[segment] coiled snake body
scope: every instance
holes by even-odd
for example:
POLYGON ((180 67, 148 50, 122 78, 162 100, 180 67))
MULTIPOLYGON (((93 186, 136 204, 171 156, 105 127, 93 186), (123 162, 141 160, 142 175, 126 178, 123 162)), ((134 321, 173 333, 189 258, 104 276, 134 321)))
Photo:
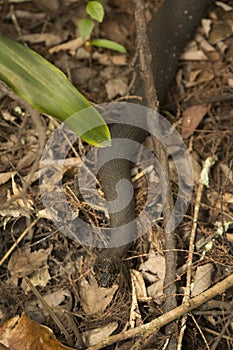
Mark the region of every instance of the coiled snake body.
MULTIPOLYGON (((155 78, 157 92, 160 103, 162 105, 177 69, 179 57, 184 47, 191 39, 204 14, 213 2, 213 0, 165 0, 148 25, 148 34, 152 56, 152 66, 155 78)), ((98 283, 102 286, 106 287, 111 286, 120 270, 120 262, 130 248, 128 244, 102 250, 97 257, 94 265, 94 269, 98 283)), ((114 159, 105 164, 100 170, 98 176, 106 197, 106 201, 113 201, 116 197, 116 185, 120 180, 125 179, 131 182, 130 163, 127 159, 114 159)), ((142 143, 147 135, 139 129, 129 126, 122 126, 118 124, 113 124, 110 128, 112 138, 127 138, 142 143)), ((133 199, 124 209, 116 213, 110 214, 110 221, 111 227, 116 227, 124 225, 132 221, 135 217, 135 205, 133 199)), ((144 92, 142 90, 139 76, 135 84, 135 94, 143 96, 144 92)), ((132 232, 125 232, 125 234, 130 236, 132 232)), ((113 236, 110 240, 115 238, 113 236)))

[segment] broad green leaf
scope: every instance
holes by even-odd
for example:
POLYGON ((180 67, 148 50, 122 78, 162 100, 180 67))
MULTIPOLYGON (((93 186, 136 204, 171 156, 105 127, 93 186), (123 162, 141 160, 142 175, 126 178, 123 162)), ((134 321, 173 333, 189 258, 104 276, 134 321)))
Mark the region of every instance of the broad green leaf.
POLYGON ((123 54, 127 52, 126 51, 125 47, 113 41, 105 39, 95 39, 90 42, 91 45, 94 46, 105 48, 119 52, 123 54))
POLYGON ((86 7, 86 10, 89 15, 94 19, 100 23, 103 21, 104 15, 104 9, 102 4, 96 1, 89 1, 86 7))
POLYGON ((88 18, 83 18, 85 19, 80 20, 78 27, 79 27, 80 34, 84 42, 88 37, 89 37, 92 32, 94 27, 94 23, 92 19, 88 18))
POLYGON ((0 79, 8 85, 17 94, 23 98, 35 108, 41 112, 54 117, 64 122, 69 117, 82 110, 88 108, 93 108, 93 113, 90 119, 89 130, 84 136, 79 131, 83 130, 83 126, 88 122, 83 113, 83 118, 79 120, 79 125, 75 125, 75 132, 84 140, 94 145, 98 145, 99 143, 110 139, 110 133, 103 119, 90 103, 71 83, 61 71, 38 54, 32 50, 10 39, 0 35, 0 79))

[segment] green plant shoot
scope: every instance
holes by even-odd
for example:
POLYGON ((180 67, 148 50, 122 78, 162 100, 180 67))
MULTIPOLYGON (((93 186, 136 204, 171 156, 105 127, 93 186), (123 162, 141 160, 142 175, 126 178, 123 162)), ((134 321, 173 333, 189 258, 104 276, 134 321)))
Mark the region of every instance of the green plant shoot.
POLYGON ((60 70, 34 51, 10 39, 0 35, 0 79, 10 87, 15 93, 23 98, 28 102, 36 109, 43 113, 51 116, 68 123, 70 128, 80 137, 87 142, 97 146, 102 142, 110 140, 110 132, 102 117, 86 98, 77 90, 60 70), (82 113, 85 109, 87 113, 82 113), (81 116, 78 114, 82 111, 81 116))

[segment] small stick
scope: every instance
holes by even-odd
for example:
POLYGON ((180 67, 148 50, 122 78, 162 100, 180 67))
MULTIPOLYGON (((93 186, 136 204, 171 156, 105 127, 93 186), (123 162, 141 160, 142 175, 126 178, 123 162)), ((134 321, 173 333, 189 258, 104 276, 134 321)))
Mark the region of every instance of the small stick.
POLYGON ((96 345, 90 347, 86 350, 98 350, 102 348, 113 344, 117 342, 132 338, 139 337, 143 335, 156 334, 160 328, 179 318, 185 314, 197 308, 201 305, 212 299, 218 295, 224 293, 228 289, 233 287, 233 273, 223 280, 207 290, 201 293, 195 297, 189 300, 185 303, 168 312, 148 323, 130 330, 111 336, 107 338, 103 341, 96 345))
POLYGON ((28 233, 32 228, 38 222, 39 218, 37 218, 28 226, 18 238, 7 252, 0 261, 0 266, 4 263, 9 256, 14 250, 22 240, 28 233))

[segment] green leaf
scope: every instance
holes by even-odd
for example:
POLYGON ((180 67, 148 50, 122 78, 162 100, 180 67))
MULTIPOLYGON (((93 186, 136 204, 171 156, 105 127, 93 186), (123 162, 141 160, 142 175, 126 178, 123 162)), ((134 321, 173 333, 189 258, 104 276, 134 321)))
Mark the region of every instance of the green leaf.
POLYGON ((103 21, 104 15, 104 9, 102 4, 96 1, 89 1, 86 7, 86 10, 89 15, 94 19, 100 23, 103 21))
POLYGON ((0 79, 4 82, 17 94, 30 103, 33 107, 41 112, 54 117, 62 121, 64 121, 79 111, 92 108, 93 111, 89 131, 85 131, 85 135, 82 134, 83 126, 87 125, 85 117, 79 120, 79 125, 75 125, 74 131, 84 140, 94 145, 98 145, 100 142, 110 140, 110 135, 109 130, 100 114, 92 107, 90 103, 71 83, 61 71, 38 54, 32 50, 10 39, 0 35, 0 79), (95 118, 95 123, 92 122, 95 118))
POLYGON ((92 32, 94 27, 94 23, 92 19, 88 18, 83 18, 85 19, 80 20, 78 27, 79 27, 80 34, 84 42, 88 37, 89 37, 92 32))
POLYGON ((127 52, 126 51, 125 47, 119 44, 114 41, 109 40, 105 39, 95 39, 90 42, 91 45, 94 46, 110 49, 121 53, 123 54, 127 52))

